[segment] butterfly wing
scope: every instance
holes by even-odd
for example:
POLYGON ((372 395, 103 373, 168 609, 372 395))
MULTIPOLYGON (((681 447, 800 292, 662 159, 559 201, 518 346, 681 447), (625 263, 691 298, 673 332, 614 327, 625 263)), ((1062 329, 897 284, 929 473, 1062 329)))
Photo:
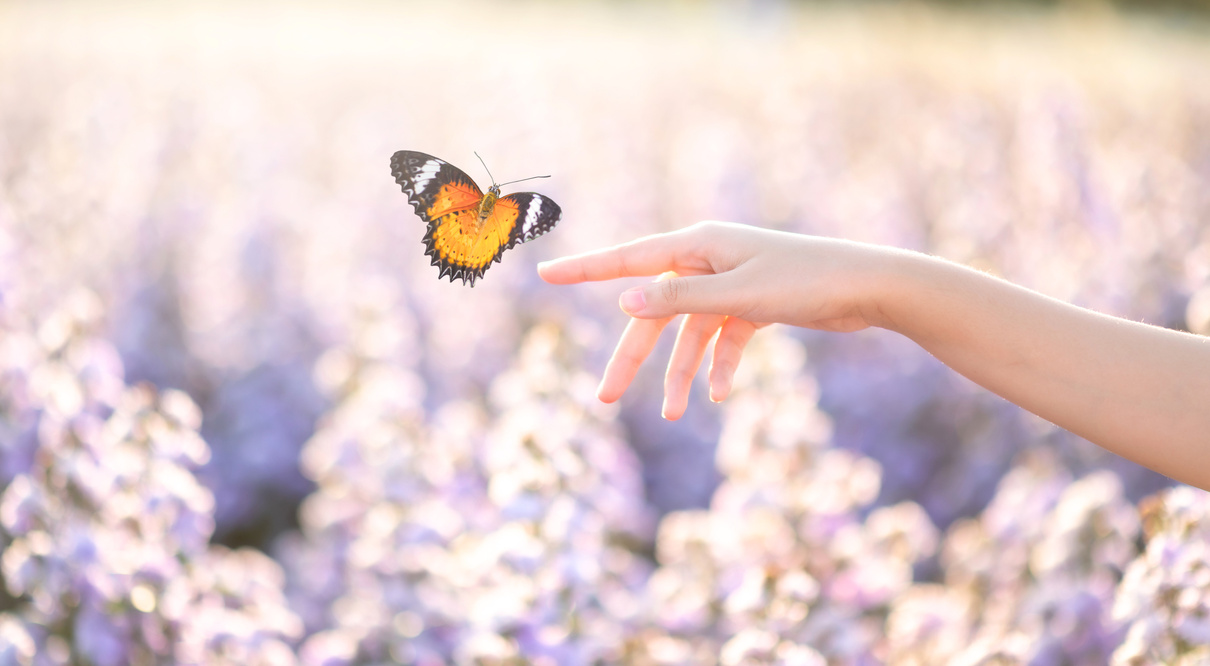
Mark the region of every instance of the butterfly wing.
POLYGON ((510 237, 506 249, 511 248, 518 244, 530 241, 548 232, 557 224, 561 217, 561 208, 550 198, 540 194, 531 192, 509 194, 497 201, 497 210, 502 204, 517 211, 514 224, 510 231, 510 237))
POLYGON ((452 281, 459 278, 473 282, 475 263, 474 245, 478 235, 478 209, 484 195, 471 178, 461 170, 438 158, 417 151, 398 151, 391 158, 392 174, 419 216, 427 223, 427 230, 423 241, 426 247, 426 255, 432 258, 431 264, 440 267, 439 277, 449 276, 452 281))
POLYGON ((398 151, 391 158, 392 174, 413 206, 417 214, 430 224, 449 213, 478 207, 483 197, 483 193, 470 177, 461 170, 438 158, 415 151, 398 151))

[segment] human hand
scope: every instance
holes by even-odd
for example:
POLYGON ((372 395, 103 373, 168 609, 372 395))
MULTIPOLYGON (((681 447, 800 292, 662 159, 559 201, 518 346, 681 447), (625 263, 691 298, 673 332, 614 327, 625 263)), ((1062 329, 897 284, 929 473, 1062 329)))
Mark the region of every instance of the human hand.
POLYGON ((625 244, 542 263, 538 267, 539 275, 549 283, 566 284, 640 276, 662 276, 656 282, 622 292, 619 301, 621 308, 632 316, 605 371, 597 396, 606 403, 619 400, 654 347, 662 330, 679 314, 685 314, 668 365, 662 414, 669 421, 681 418, 687 406, 690 386, 711 340, 717 335, 709 372, 710 399, 718 403, 729 395, 735 371, 746 345, 758 328, 776 322, 829 331, 854 331, 878 324, 879 311, 872 297, 877 291, 876 259, 895 251, 842 240, 806 236, 729 223, 705 222, 679 231, 645 237, 625 244))
POLYGON ((598 396, 608 403, 621 397, 663 329, 678 313, 684 315, 665 378, 664 417, 673 421, 685 413, 691 383, 711 338, 718 334, 709 375, 711 400, 725 399, 744 348, 757 328, 775 322, 831 331, 853 331, 874 325, 902 334, 960 374, 1025 409, 1115 453, 1182 482, 1210 490, 1210 449, 1205 446, 1210 424, 1210 348, 1205 337, 1109 316, 1058 301, 993 276, 934 257, 894 248, 711 222, 539 265, 539 275, 550 283, 563 284, 637 276, 664 275, 657 282, 625 291, 620 298, 621 308, 632 316, 605 371, 598 396))

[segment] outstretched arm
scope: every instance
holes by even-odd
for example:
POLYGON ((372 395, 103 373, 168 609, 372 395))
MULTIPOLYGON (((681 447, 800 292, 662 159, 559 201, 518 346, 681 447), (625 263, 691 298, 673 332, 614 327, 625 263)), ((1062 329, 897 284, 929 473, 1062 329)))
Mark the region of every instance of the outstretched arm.
POLYGON ((621 396, 663 329, 677 314, 685 314, 666 376, 664 416, 673 420, 684 414, 690 383, 713 336, 718 333, 710 374, 711 399, 724 399, 745 344, 759 325, 782 323, 832 331, 853 331, 873 325, 903 334, 966 377, 1028 410, 1107 449, 1182 482, 1210 489, 1210 339, 1095 313, 1044 296, 977 271, 922 254, 878 246, 721 223, 704 223, 681 231, 643 238, 631 243, 542 264, 538 271, 546 281, 562 284, 674 273, 665 279, 623 292, 619 303, 632 318, 607 368, 598 395, 609 403, 621 396))

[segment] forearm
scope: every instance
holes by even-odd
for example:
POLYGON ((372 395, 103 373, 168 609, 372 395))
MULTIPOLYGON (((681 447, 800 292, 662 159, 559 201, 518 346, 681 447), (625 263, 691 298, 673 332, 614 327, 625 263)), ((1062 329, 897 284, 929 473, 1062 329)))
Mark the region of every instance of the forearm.
POLYGON ((976 271, 920 255, 902 254, 891 259, 896 278, 879 298, 880 325, 906 335, 959 373, 1020 406, 1103 447, 1175 479, 1210 489, 1210 339, 1102 315, 1057 301, 976 271))
POLYGON ((723 223, 708 223, 545 264, 539 269, 546 281, 562 284, 675 272, 678 276, 625 291, 618 302, 634 318, 620 342, 602 383, 601 394, 612 400, 621 395, 667 323, 679 314, 688 314, 669 365, 665 416, 677 419, 686 402, 689 384, 710 338, 717 332, 711 371, 711 397, 723 399, 746 340, 760 324, 783 323, 830 331, 855 331, 873 325, 906 335, 959 373, 1022 407, 1112 451, 1180 481, 1210 490, 1210 339, 1105 316, 1051 299, 970 269, 913 252, 832 239, 782 233, 723 223))

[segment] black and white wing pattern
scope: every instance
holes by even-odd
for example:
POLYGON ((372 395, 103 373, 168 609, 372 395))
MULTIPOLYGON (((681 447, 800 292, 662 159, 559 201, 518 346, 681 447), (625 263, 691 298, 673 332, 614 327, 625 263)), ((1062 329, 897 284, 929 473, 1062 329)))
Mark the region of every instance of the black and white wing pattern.
POLYGON ((518 221, 513 230, 508 247, 513 247, 518 244, 527 242, 544 234, 554 228, 561 218, 561 208, 550 198, 534 192, 513 193, 500 199, 515 204, 519 212, 518 221))

